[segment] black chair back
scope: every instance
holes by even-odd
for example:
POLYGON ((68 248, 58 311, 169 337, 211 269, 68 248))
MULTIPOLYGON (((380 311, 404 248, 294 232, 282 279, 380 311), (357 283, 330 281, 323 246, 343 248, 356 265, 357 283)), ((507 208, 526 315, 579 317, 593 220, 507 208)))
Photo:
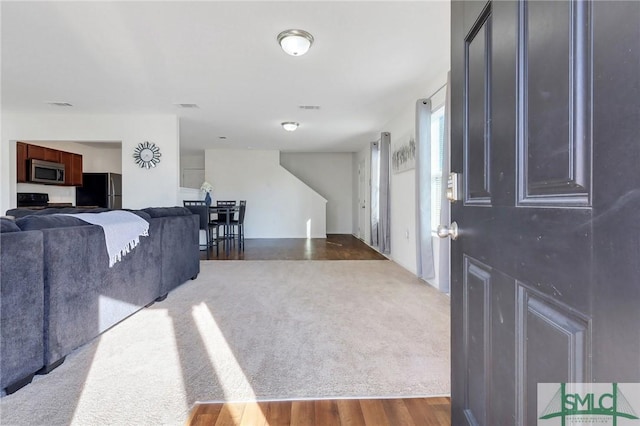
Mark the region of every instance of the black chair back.
POLYGON ((208 230, 209 222, 209 210, 206 204, 203 200, 184 200, 183 203, 184 207, 191 211, 193 215, 194 214, 199 215, 199 228, 204 230, 208 230))
POLYGON ((246 200, 241 200, 240 202, 239 209, 239 213, 238 222, 241 226, 243 224, 245 215, 246 207, 246 200))
MULTIPOLYGON (((236 206, 236 201, 234 200, 217 200, 216 205, 216 206, 221 207, 231 207, 236 206)), ((218 213, 217 218, 218 216, 217 222, 222 224, 226 223, 227 219, 227 214, 226 212, 224 213, 218 213)), ((228 219, 233 220, 234 214, 235 213, 231 213, 230 218, 228 219)))

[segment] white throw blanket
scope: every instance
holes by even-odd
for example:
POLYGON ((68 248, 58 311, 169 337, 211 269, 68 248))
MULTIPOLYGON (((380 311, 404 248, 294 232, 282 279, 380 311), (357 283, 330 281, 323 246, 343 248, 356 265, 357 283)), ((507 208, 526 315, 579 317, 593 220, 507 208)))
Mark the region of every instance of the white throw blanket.
POLYGON ((94 213, 65 214, 63 215, 75 217, 91 224, 98 225, 102 227, 104 231, 106 246, 109 257, 109 267, 111 267, 134 248, 138 245, 140 236, 148 236, 149 224, 146 220, 130 212, 117 210, 108 212, 94 213))

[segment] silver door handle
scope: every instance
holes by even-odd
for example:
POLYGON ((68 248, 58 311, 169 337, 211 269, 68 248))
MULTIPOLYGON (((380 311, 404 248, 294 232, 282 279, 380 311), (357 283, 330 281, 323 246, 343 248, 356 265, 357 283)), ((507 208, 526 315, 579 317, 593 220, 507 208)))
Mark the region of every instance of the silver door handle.
POLYGON ((437 229, 437 233, 438 237, 443 238, 451 237, 452 240, 457 240, 459 233, 459 229, 457 224, 454 220, 450 226, 443 225, 439 225, 437 229))

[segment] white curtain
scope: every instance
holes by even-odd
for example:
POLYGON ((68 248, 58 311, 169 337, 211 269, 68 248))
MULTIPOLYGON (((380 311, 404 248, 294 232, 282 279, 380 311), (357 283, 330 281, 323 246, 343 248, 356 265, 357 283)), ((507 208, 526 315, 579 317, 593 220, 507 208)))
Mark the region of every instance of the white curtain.
POLYGON ((371 144, 371 239, 371 245, 377 247, 380 252, 386 254, 390 253, 390 200, 389 196, 390 184, 390 133, 382 132, 380 140, 371 144))
POLYGON ((379 249, 381 253, 390 254, 390 163, 391 156, 390 151, 390 133, 384 131, 381 135, 380 150, 380 179, 379 216, 379 228, 380 234, 379 249))
POLYGON ((431 227, 431 120, 431 99, 419 99, 416 103, 415 125, 416 141, 416 169, 415 173, 416 185, 416 220, 417 234, 416 242, 417 264, 417 276, 424 280, 435 278, 435 271, 431 227))
POLYGON ((371 232, 370 237, 371 239, 370 244, 376 248, 379 244, 379 167, 380 163, 379 159, 380 147, 380 140, 371 143, 371 177, 370 175, 371 183, 371 207, 370 211, 371 215, 371 232))
MULTIPOLYGON (((447 75, 445 110, 445 133, 443 157, 442 180, 441 192, 440 196, 441 200, 440 224, 450 225, 450 203, 446 195, 447 187, 446 183, 450 172, 450 164, 451 160, 450 147, 451 142, 450 138, 451 130, 450 114, 451 108, 451 89, 450 70, 447 75)), ((439 286, 439 290, 445 293, 450 293, 450 238, 442 238, 438 240, 440 257, 438 266, 439 286)))

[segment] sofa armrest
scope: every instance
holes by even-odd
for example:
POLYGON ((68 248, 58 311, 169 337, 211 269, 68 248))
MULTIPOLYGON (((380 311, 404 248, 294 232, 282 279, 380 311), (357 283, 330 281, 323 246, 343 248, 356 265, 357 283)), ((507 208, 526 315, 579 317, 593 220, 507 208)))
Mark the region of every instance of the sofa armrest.
POLYGON ((0 389, 4 389, 33 374, 43 366, 44 340, 43 336, 44 298, 43 269, 43 234, 39 231, 0 233, 0 352, 0 389))
POLYGON ((155 219, 162 222, 162 277, 161 294, 166 294, 186 281, 195 277, 199 274, 200 269, 199 232, 199 216, 190 214, 187 216, 169 216, 155 219))

